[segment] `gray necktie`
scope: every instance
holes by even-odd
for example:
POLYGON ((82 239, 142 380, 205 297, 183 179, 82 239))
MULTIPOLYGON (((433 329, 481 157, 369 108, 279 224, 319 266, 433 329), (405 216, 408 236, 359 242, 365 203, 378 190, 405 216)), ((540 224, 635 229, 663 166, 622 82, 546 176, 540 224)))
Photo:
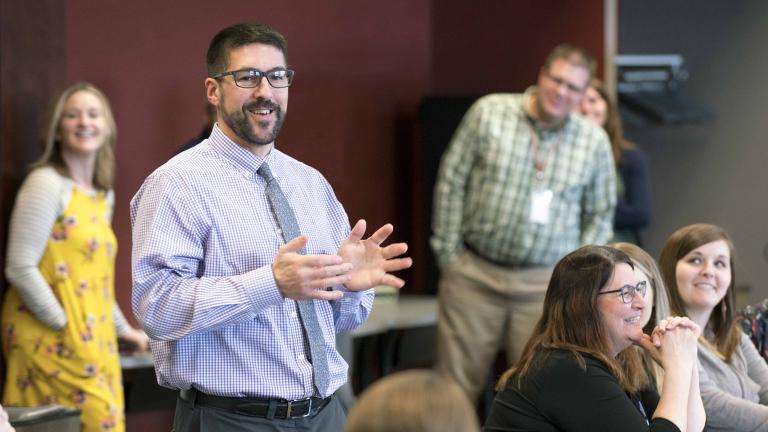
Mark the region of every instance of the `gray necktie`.
MULTIPOLYGON (((301 300, 297 302, 299 311, 309 347, 313 368, 314 382, 319 395, 323 396, 328 389, 330 379, 327 359, 325 349, 325 344, 313 300, 301 300)), ((267 163, 265 161, 256 172, 266 181, 266 194, 278 224, 282 232, 283 239, 286 243, 300 235, 299 227, 295 215, 279 185, 275 180, 267 163)), ((298 252, 304 254, 304 248, 298 252)))

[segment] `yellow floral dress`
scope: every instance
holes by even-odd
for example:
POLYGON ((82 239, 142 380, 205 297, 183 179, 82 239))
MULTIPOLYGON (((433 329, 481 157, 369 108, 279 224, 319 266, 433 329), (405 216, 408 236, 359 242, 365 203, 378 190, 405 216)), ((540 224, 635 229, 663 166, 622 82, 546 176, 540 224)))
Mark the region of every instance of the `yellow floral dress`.
POLYGON ((3 302, 2 319, 2 343, 7 362, 7 375, 2 404, 9 406, 34 406, 53 403, 82 409, 81 419, 83 431, 125 431, 123 392, 116 333, 113 318, 116 239, 110 225, 110 206, 104 193, 89 194, 74 187, 68 205, 56 221, 39 265, 39 269, 61 304, 67 316, 67 325, 59 332, 43 324, 26 309, 14 288, 9 289, 3 302))

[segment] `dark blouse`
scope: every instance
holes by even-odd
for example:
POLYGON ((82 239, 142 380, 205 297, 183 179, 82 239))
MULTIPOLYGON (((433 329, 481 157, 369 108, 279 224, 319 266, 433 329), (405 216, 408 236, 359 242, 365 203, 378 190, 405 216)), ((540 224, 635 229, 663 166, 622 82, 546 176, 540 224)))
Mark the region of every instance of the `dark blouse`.
POLYGON ((612 431, 633 432, 647 431, 681 432, 673 423, 663 418, 647 419, 640 408, 639 400, 642 399, 644 410, 650 418, 658 405, 659 395, 654 391, 644 392, 640 398, 628 396, 604 363, 589 355, 582 355, 586 363, 586 370, 580 367, 574 355, 568 351, 556 350, 540 356, 537 363, 524 377, 518 389, 516 376, 511 378, 506 388, 496 396, 484 427, 484 431, 539 431, 543 432, 568 431, 612 431))
POLYGON ((626 241, 640 245, 639 231, 650 223, 651 213, 651 199, 650 182, 647 159, 644 153, 639 149, 625 150, 622 154, 617 167, 619 184, 617 188, 618 197, 614 220, 614 241, 626 241))

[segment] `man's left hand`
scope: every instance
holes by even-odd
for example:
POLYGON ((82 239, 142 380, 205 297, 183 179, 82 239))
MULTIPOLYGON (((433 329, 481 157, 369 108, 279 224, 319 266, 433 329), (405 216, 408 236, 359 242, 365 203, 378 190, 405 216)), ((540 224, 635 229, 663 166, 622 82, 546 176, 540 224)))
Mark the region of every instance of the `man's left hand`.
POLYGON ((412 265, 412 259, 408 257, 404 258, 399 258, 408 248, 406 243, 397 243, 382 247, 381 244, 387 239, 394 229, 391 224, 386 224, 380 228, 367 239, 363 239, 366 229, 366 221, 361 219, 356 223, 348 237, 341 243, 338 253, 342 258, 344 262, 351 263, 354 267, 348 274, 351 278, 344 286, 351 291, 362 291, 378 285, 386 285, 401 288, 406 282, 390 273, 408 268, 412 265))

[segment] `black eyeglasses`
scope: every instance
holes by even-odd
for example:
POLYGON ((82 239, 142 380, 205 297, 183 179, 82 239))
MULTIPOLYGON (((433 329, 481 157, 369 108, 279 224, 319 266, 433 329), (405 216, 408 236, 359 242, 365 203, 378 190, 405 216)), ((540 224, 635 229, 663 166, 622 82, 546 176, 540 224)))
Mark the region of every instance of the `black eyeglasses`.
POLYGON ((244 69, 240 70, 223 72, 211 77, 215 79, 220 79, 228 75, 232 76, 236 86, 243 88, 254 88, 259 86, 263 77, 266 77, 270 85, 274 88, 282 88, 289 87, 292 82, 294 75, 294 70, 288 69, 276 69, 265 72, 254 69, 244 69))
POLYGON ((614 293, 619 293, 623 303, 627 304, 632 302, 635 296, 635 294, 639 292, 644 299, 647 289, 647 281, 641 281, 635 286, 629 284, 625 285, 619 289, 607 291, 599 292, 598 295, 614 293))

